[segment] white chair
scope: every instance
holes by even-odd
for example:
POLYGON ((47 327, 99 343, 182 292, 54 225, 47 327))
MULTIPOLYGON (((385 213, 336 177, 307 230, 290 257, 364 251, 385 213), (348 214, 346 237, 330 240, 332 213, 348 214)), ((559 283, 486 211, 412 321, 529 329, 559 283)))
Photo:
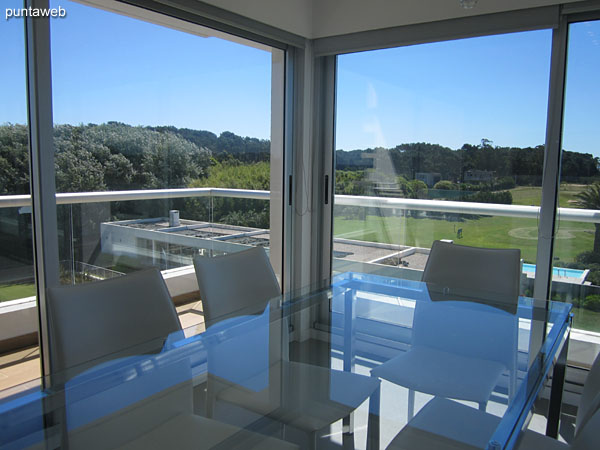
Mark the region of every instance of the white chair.
POLYGON ((214 258, 198 257, 194 259, 200 294, 208 327, 207 334, 218 333, 230 327, 240 327, 240 321, 254 324, 254 333, 245 340, 243 334, 238 335, 234 346, 240 354, 260 355, 261 363, 252 367, 262 367, 262 372, 254 374, 249 372, 256 369, 237 366, 236 371, 246 372, 244 378, 260 385, 267 379, 269 384, 263 389, 251 389, 236 380, 241 373, 224 373, 222 369, 217 376, 212 376, 214 360, 227 353, 225 347, 229 342, 223 342, 210 349, 208 358, 209 378, 208 392, 211 404, 215 400, 223 401, 270 418, 300 430, 308 434, 310 447, 315 447, 319 430, 347 416, 378 389, 380 381, 365 376, 297 362, 289 361, 287 357, 289 331, 284 318, 278 317, 269 304, 269 299, 281 297, 280 288, 265 251, 261 248, 253 248, 248 250, 214 258))
MULTIPOLYGON (((436 397, 426 404, 410 423, 399 432, 387 448, 391 450, 410 449, 427 449, 434 448, 442 450, 485 448, 500 422, 499 417, 483 412, 454 401, 436 397)), ((516 447, 520 450, 568 450, 597 450, 600 436, 600 354, 596 359, 587 377, 581 397, 576 419, 575 436, 573 442, 569 445, 541 434, 527 430, 521 433, 516 447)))
POLYGON ((108 448, 153 449, 173 448, 188 449, 209 448, 232 440, 247 448, 297 448, 288 443, 193 414, 193 392, 190 359, 179 356, 176 352, 161 352, 164 340, 170 334, 180 332, 181 328, 176 312, 161 274, 157 269, 151 269, 114 279, 92 283, 48 289, 48 307, 50 323, 50 347, 54 381, 63 386, 64 399, 65 428, 68 432, 69 448, 91 450, 108 448))
POLYGON ((521 270, 520 249, 496 249, 472 247, 434 240, 421 280, 438 288, 445 288, 455 295, 468 297, 475 293, 483 296, 480 301, 511 312, 515 312, 520 289, 521 270))
POLYGON ((50 352, 51 372, 63 382, 90 367, 111 359, 143 353, 140 346, 144 346, 145 352, 159 353, 162 348, 162 341, 170 334, 181 330, 181 326, 170 296, 161 274, 157 269, 150 269, 99 282, 55 287, 47 289, 50 342, 50 352))
POLYGON ((433 245, 424 271, 423 280, 429 283, 431 301, 416 301, 413 322, 412 339, 410 349, 373 369, 371 375, 408 388, 408 420, 412 419, 414 412, 415 390, 437 396, 477 402, 481 410, 485 410, 486 404, 502 373, 508 372, 509 378, 508 386, 509 396, 513 395, 516 382, 516 364, 518 329, 518 322, 515 313, 517 308, 520 276, 520 250, 479 249, 437 241, 433 245))

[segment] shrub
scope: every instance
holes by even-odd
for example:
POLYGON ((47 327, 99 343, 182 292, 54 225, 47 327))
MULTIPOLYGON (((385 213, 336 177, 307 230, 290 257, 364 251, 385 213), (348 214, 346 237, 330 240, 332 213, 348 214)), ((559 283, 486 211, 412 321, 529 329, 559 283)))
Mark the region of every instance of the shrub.
POLYGON ((438 182, 433 186, 433 189, 446 190, 455 190, 457 189, 457 185, 447 180, 442 180, 438 182))
POLYGON ((583 308, 593 311, 600 312, 600 295, 595 294, 593 295, 586 296, 585 300, 583 300, 582 304, 583 308))

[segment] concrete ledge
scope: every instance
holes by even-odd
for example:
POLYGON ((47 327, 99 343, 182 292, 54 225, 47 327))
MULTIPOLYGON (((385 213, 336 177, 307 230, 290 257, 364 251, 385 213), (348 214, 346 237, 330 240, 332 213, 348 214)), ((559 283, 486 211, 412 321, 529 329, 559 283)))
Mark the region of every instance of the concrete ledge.
POLYGON ((36 296, 0 303, 0 353, 5 353, 17 349, 37 344, 38 320, 36 296))
POLYGON ((173 269, 169 269, 161 272, 174 303, 178 304, 187 299, 192 300, 199 297, 198 286, 194 266, 190 265, 173 269))

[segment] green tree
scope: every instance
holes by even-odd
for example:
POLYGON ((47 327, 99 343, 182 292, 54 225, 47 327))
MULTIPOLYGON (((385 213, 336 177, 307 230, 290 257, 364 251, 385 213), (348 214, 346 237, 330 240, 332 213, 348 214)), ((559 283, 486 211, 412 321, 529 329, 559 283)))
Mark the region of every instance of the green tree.
MULTIPOLYGON (((577 206, 587 209, 600 210, 600 183, 596 182, 588 187, 583 191, 576 195, 577 200, 576 201, 577 206)), ((595 223, 595 232, 593 248, 593 252, 600 255, 600 224, 595 223)))
MULTIPOLYGON (((190 199, 186 203, 184 216, 192 218, 208 217, 210 221, 237 225, 261 228, 269 228, 269 202, 258 200, 253 200, 234 198, 214 198, 212 202, 212 211, 206 209, 210 206, 203 200, 190 199)), ((267 161, 248 164, 242 164, 239 160, 232 159, 222 163, 213 159, 213 164, 208 170, 208 177, 193 180, 188 187, 208 187, 259 190, 270 190, 270 165, 267 161)))
POLYGON ((56 186, 57 192, 78 192, 101 191, 106 189, 103 179, 104 175, 102 165, 93 157, 91 153, 85 150, 68 149, 57 154, 55 159, 56 181, 56 186))
POLYGON ((10 195, 25 194, 29 193, 29 164, 28 141, 28 131, 26 125, 10 124, 0 126, 0 195, 6 194, 10 195))
POLYGON ((365 190, 364 171, 356 171, 336 170, 335 175, 336 176, 335 189, 335 194, 352 195, 365 195, 365 190))

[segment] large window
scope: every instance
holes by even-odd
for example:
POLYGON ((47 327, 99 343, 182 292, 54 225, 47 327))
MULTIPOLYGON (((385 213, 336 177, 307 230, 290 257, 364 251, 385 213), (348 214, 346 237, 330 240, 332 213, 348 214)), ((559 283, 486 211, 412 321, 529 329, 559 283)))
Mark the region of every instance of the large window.
POLYGON ((551 43, 551 30, 543 30, 418 45, 338 56, 338 73, 336 135, 336 201, 334 211, 333 271, 355 270, 373 272, 404 278, 420 279, 432 242, 438 239, 447 239, 463 245, 498 248, 520 248, 523 261, 522 291, 531 295, 536 265, 537 235, 545 140, 551 43), (369 197, 357 202, 356 195, 369 197))
POLYGON ((213 256, 257 245, 272 248, 270 237, 270 216, 269 190, 270 186, 271 81, 272 59, 281 51, 185 22, 158 17, 140 9, 128 17, 60 0, 68 15, 65 20, 52 22, 53 97, 57 193, 122 192, 107 201, 89 194, 72 197, 69 202, 58 200, 59 247, 62 283, 75 283, 103 279, 151 266, 166 270, 190 267, 195 255, 213 256), (176 190, 196 188, 193 193, 176 190), (240 189, 234 193, 224 189, 240 189))
MULTIPOLYGON (((3 61, 0 71, 0 83, 2 90, 0 97, 0 390, 39 377, 40 367, 36 349, 31 347, 37 342, 37 321, 35 313, 36 297, 33 262, 32 227, 31 207, 28 196, 30 192, 29 143, 27 116, 24 23, 21 19, 4 20, 0 28, 0 49, 3 61), (17 350, 9 356, 4 354, 9 350, 17 350)), ((23 2, 10 0, 2 4, 8 8, 19 8, 23 2)))
POLYGON ((555 229, 554 262, 552 281, 552 298, 572 302, 574 306, 574 328, 600 332, 600 223, 597 217, 600 206, 600 133, 598 126, 598 105, 600 101, 600 89, 598 85, 597 74, 600 67, 600 20, 570 24, 568 43, 564 117, 563 121, 562 154, 560 179, 559 208, 555 229), (588 211, 576 211, 583 208, 588 211))

